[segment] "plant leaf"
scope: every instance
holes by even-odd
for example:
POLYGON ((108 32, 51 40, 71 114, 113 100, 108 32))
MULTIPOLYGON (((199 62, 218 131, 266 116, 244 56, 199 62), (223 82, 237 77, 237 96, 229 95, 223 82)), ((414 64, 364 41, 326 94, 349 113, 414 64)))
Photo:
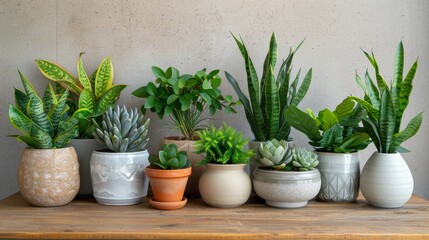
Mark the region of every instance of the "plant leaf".
POLYGON ((389 151, 391 153, 398 151, 398 147, 404 142, 415 135, 419 129, 421 125, 422 121, 422 113, 417 114, 413 119, 412 118, 405 129, 393 135, 393 140, 390 146, 389 151))
POLYGON ((306 75, 297 92, 293 98, 291 104, 294 105, 298 106, 305 96, 306 95, 311 83, 312 75, 312 68, 310 68, 306 75))
POLYGON ((31 97, 27 105, 27 112, 30 118, 34 123, 40 127, 42 131, 44 131, 50 135, 54 134, 53 133, 53 127, 51 123, 48 118, 47 114, 44 112, 42 100, 36 95, 32 96, 34 97, 31 97))
POLYGON ((339 122, 348 117, 353 113, 354 108, 356 104, 353 100, 349 98, 345 98, 336 108, 333 113, 334 113, 338 121, 339 122))
POLYGON ((394 110, 391 95, 387 88, 382 94, 382 98, 380 107, 379 126, 379 130, 382 149, 382 153, 388 153, 391 143, 395 129, 395 123, 396 115, 394 110))
POLYGON ((405 78, 400 87, 399 92, 399 107, 397 112, 396 121, 396 132, 398 132, 400 128, 400 122, 401 124, 403 114, 409 102, 409 97, 413 88, 413 81, 418 65, 418 60, 416 60, 408 72, 405 78))
POLYGON ((96 102, 94 111, 92 115, 92 117, 96 117, 101 115, 105 112, 106 112, 108 108, 114 104, 118 99, 122 90, 127 86, 125 85, 115 85, 106 91, 100 98, 97 102, 96 102))
POLYGON ((293 105, 291 105, 284 113, 284 115, 285 119, 288 124, 306 135, 311 140, 315 142, 319 141, 322 137, 319 131, 319 129, 315 120, 310 116, 293 105))
POLYGON ((22 113, 27 114, 26 107, 29 100, 29 98, 25 93, 18 89, 14 88, 15 90, 14 94, 15 96, 15 100, 16 106, 22 113))
POLYGON ((373 107, 377 109, 379 108, 380 104, 380 96, 379 92, 377 88, 370 77, 367 71, 366 70, 365 77, 365 83, 367 91, 367 95, 369 98, 373 107))
POLYGON ((97 100, 105 94, 112 86, 113 78, 114 74, 113 67, 112 63, 109 57, 106 57, 101 63, 97 70, 95 81, 95 96, 97 100))
POLYGON ((84 89, 88 89, 91 93, 92 91, 92 85, 90 79, 89 79, 87 74, 83 66, 82 58, 80 57, 85 53, 82 53, 84 52, 80 53, 77 66, 78 72, 79 80, 84 89))
POLYGON ((85 108, 87 109, 92 113, 94 109, 95 104, 95 100, 93 95, 90 90, 91 89, 85 88, 81 93, 79 97, 79 103, 78 101, 79 108, 85 108))
POLYGON ((61 66, 55 63, 51 62, 47 60, 39 60, 35 60, 35 61, 40 71, 43 75, 49 79, 54 81, 63 80, 67 80, 76 84, 77 82, 76 77, 75 77, 64 68, 61 66))
POLYGON ((10 105, 9 106, 9 119, 12 126, 26 134, 26 136, 29 136, 31 129, 32 125, 34 124, 32 120, 25 115, 24 113, 14 106, 10 105))

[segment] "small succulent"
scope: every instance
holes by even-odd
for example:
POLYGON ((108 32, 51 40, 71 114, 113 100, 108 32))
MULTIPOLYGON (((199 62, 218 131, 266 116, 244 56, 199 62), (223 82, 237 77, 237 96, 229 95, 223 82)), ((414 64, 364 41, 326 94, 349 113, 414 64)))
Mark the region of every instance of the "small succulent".
POLYGON ((313 151, 310 151, 304 148, 301 148, 297 147, 292 150, 292 153, 293 157, 292 164, 294 168, 300 171, 307 171, 315 169, 315 167, 319 164, 318 157, 313 151))
POLYGON ((275 139, 269 141, 261 143, 259 147, 257 152, 258 156, 258 163, 263 166, 270 167, 275 169, 280 170, 284 169, 287 164, 292 161, 292 147, 290 147, 288 143, 284 140, 279 141, 275 139))
POLYGON ((155 168, 168 169, 180 169, 187 168, 191 166, 191 163, 187 157, 187 152, 183 151, 178 151, 177 145, 173 144, 167 145, 169 144, 164 144, 159 151, 158 156, 159 157, 151 161, 151 167, 155 168))
POLYGON ((149 139, 147 136, 150 119, 144 120, 144 115, 139 114, 136 108, 131 109, 129 113, 125 105, 121 108, 117 105, 114 111, 111 106, 103 116, 103 120, 100 127, 94 119, 92 120, 94 125, 96 126, 96 130, 93 135, 99 142, 106 145, 111 150, 115 152, 133 152, 140 151, 144 149, 149 139))

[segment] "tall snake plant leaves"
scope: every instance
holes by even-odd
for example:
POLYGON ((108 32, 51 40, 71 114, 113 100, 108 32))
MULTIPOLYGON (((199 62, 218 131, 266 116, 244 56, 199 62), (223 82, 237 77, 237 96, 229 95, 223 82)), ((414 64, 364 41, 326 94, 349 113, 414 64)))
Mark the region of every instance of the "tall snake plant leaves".
POLYGON ((367 111, 368 117, 363 119, 364 129, 370 136, 380 153, 392 153, 405 150, 400 145, 407 140, 416 134, 422 123, 422 113, 420 113, 412 119, 404 130, 400 131, 403 114, 408 104, 410 95, 413 87, 413 81, 418 65, 418 60, 415 61, 404 78, 404 48, 401 40, 398 46, 396 52, 394 68, 394 77, 389 88, 380 74, 377 62, 373 54, 370 54, 364 51, 365 54, 374 68, 377 81, 377 87, 373 82, 368 73, 365 74, 365 84, 363 84, 358 75, 356 79, 359 85, 363 90, 365 95, 364 99, 351 96, 350 98, 357 102, 367 111))
POLYGON ((271 37, 268 51, 264 61, 262 77, 259 83, 256 71, 247 49, 242 39, 239 39, 232 35, 244 59, 247 78, 248 92, 248 98, 242 91, 236 79, 227 72, 225 74, 228 80, 233 87, 244 107, 245 113, 256 141, 265 141, 274 139, 281 140, 289 139, 290 126, 285 120, 284 113, 287 108, 292 105, 298 105, 302 100, 307 92, 311 82, 312 74, 311 68, 307 73, 301 85, 299 85, 300 70, 291 84, 290 79, 292 68, 292 60, 302 42, 293 50, 291 49, 287 58, 282 63, 276 77, 274 73, 275 66, 277 62, 277 43, 274 32, 271 37))
POLYGON ((23 74, 19 71, 25 92, 15 89, 15 101, 18 106, 9 106, 9 118, 12 125, 25 134, 17 136, 18 140, 26 143, 31 148, 41 149, 60 148, 69 143, 72 138, 76 137, 78 133, 77 126, 78 121, 77 117, 78 113, 84 113, 87 109, 79 109, 74 116, 69 116, 67 112, 68 107, 66 103, 69 92, 69 87, 58 98, 50 85, 46 88, 42 100, 37 94, 32 85, 23 74), (68 125, 67 129, 62 128, 64 125, 68 125))

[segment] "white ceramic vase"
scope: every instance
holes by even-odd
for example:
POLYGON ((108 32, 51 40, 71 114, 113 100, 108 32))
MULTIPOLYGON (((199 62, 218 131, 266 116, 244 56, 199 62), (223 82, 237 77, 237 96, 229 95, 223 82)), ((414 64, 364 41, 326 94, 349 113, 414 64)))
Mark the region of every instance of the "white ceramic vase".
POLYGON ((265 200, 266 204, 273 207, 284 208, 298 208, 306 206, 309 200, 313 199, 319 192, 321 185, 321 179, 319 171, 317 169, 309 171, 288 171, 266 170, 262 169, 259 167, 253 172, 253 185, 257 195, 265 200))
POLYGON ((120 153, 105 151, 94 151, 91 158, 90 165, 93 193, 95 198, 98 203, 108 205, 129 205, 141 203, 146 196, 148 190, 149 180, 145 173, 145 168, 149 166, 148 153, 145 149, 145 151, 133 152, 126 152, 120 153))
POLYGON ((207 169, 201 176, 199 184, 199 190, 203 201, 212 206, 222 208, 231 208, 243 205, 248 199, 250 197, 252 186, 250 178, 247 173, 243 171, 246 164, 206 164, 207 169))
POLYGON ((410 198, 412 194, 414 185, 412 174, 405 161, 399 153, 388 154, 375 152, 369 159, 362 170, 360 182, 362 194, 369 203, 374 206, 384 208, 397 208, 403 206, 410 198))

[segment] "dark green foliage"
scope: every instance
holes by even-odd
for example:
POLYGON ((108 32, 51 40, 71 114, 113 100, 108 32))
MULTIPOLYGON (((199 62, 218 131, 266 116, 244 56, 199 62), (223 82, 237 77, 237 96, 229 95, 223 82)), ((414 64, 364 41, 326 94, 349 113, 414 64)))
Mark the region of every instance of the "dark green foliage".
POLYGON ((195 135, 196 131, 201 130, 204 126, 205 114, 208 110, 212 116, 218 110, 225 109, 226 113, 237 113, 233 107, 238 103, 233 101, 231 96, 223 96, 219 87, 221 83, 221 79, 218 75, 219 70, 214 70, 209 73, 204 69, 199 71, 193 75, 188 74, 180 75, 179 71, 173 67, 169 67, 165 72, 161 69, 154 66, 152 71, 156 78, 155 83, 150 82, 145 86, 139 88, 132 93, 134 96, 147 99, 141 109, 143 113, 148 109, 156 113, 162 120, 165 115, 169 115, 172 119, 173 125, 186 139, 192 139, 195 135))
POLYGON ((310 109, 307 109, 307 113, 303 112, 295 106, 290 106, 285 112, 285 118, 288 124, 307 135, 307 137, 311 140, 310 144, 318 151, 345 153, 355 152, 366 148, 370 141, 370 137, 359 127, 359 123, 364 116, 364 109, 347 97, 345 100, 336 107, 335 111, 331 111, 328 109, 321 110, 316 118, 310 109))
POLYGON ((368 117, 363 118, 364 129, 369 134, 379 153, 392 153, 409 151, 400 146, 403 142, 407 140, 416 134, 420 127, 422 122, 422 113, 417 114, 401 132, 400 128, 403 114, 408 104, 410 95, 413 87, 412 83, 418 66, 418 61, 417 59, 403 79, 404 61, 404 49, 401 41, 397 48, 394 71, 394 77, 392 82, 390 88, 380 74, 377 62, 373 53, 370 54, 364 51, 364 53, 374 68, 376 77, 377 84, 376 85, 366 71, 364 83, 356 73, 356 81, 365 93, 364 100, 353 96, 349 97, 365 108, 368 117))
POLYGON ((177 145, 173 144, 167 145, 169 144, 163 144, 161 148, 158 153, 158 157, 151 157, 150 160, 151 166, 152 168, 169 169, 180 169, 187 168, 191 166, 191 163, 187 157, 187 152, 183 151, 178 151, 177 145))
POLYGON ((225 72, 227 78, 235 90, 240 100, 244 107, 246 116, 256 141, 265 141, 274 139, 281 140, 288 140, 290 131, 290 125, 285 121, 284 112, 289 106, 293 105, 297 106, 301 102, 308 90, 311 82, 312 74, 312 68, 307 72, 300 86, 299 87, 300 70, 291 83, 292 61, 302 42, 293 51, 291 49, 286 59, 282 62, 276 78, 274 71, 277 60, 277 41, 273 32, 270 42, 269 50, 265 58, 261 80, 259 81, 256 71, 247 49, 242 39, 237 39, 233 34, 233 36, 244 59, 247 78, 247 84, 250 100, 242 91, 236 80, 227 72, 225 72))
POLYGON ((198 165, 204 165, 208 163, 229 164, 247 164, 250 158, 253 154, 253 150, 244 150, 244 147, 248 144, 248 139, 243 139, 242 134, 235 132, 237 131, 230 126, 228 126, 224 123, 221 128, 217 129, 213 126, 207 129, 197 132, 197 133, 200 138, 196 143, 196 154, 206 154, 206 156, 198 165))

